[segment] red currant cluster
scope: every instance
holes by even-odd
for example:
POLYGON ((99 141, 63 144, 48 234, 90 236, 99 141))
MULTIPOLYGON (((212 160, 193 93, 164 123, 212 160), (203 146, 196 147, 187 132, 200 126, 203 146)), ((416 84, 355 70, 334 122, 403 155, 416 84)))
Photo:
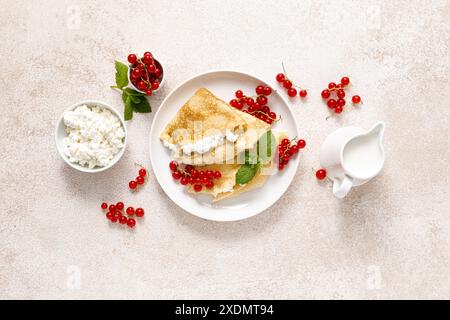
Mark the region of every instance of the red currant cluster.
POLYGON ((292 98, 296 96, 298 92, 300 98, 305 98, 307 95, 307 90, 303 89, 296 85, 286 76, 286 72, 282 73, 278 73, 276 77, 276 81, 282 85, 287 91, 288 96, 292 98), (298 88, 298 91, 297 90, 296 88, 298 88))
POLYGON ((319 180, 324 180, 326 178, 327 174, 326 170, 324 169, 320 169, 316 171, 316 178, 319 180))
MULTIPOLYGON (((336 114, 342 113, 346 104, 345 95, 346 97, 345 89, 347 89, 350 83, 350 79, 347 77, 343 77, 338 85, 337 83, 331 82, 328 85, 328 89, 324 89, 321 94, 322 98, 327 100, 327 106, 331 109, 333 109, 336 114), (334 98, 330 98, 333 93, 337 96, 334 98)), ((360 104, 361 100, 360 96, 354 95, 352 99, 353 104, 360 104)))
POLYGON ((140 218, 144 216, 144 210, 141 208, 134 209, 133 207, 129 207, 124 211, 125 206, 123 202, 117 202, 116 204, 112 204, 108 205, 105 201, 100 205, 103 210, 108 210, 105 217, 113 223, 118 222, 123 225, 127 225, 128 227, 133 228, 136 224, 136 220, 129 217, 134 215, 140 218))
POLYGON ((141 168, 139 171, 139 175, 137 176, 135 180, 131 180, 129 183, 129 187, 131 190, 135 190, 138 186, 142 185, 145 183, 145 179, 147 175, 147 172, 145 168, 141 167, 141 168))
POLYGON ((232 99, 230 102, 231 106, 242 111, 251 115, 269 124, 271 124, 277 120, 277 114, 271 110, 268 105, 268 98, 272 93, 272 89, 267 86, 259 85, 255 88, 256 96, 245 96, 242 90, 236 90, 235 95, 236 99, 232 99))
POLYGON ((214 185, 213 179, 220 179, 222 176, 220 171, 213 171, 209 170, 205 171, 201 170, 196 170, 193 166, 189 165, 182 167, 176 161, 171 161, 169 165, 172 175, 173 179, 179 180, 181 184, 185 186, 189 184, 194 186, 193 187, 196 192, 200 192, 204 186, 208 189, 213 189, 214 185))
POLYGON ((281 141, 281 142, 278 146, 279 159, 278 168, 281 172, 284 168, 289 162, 292 156, 296 155, 300 150, 301 149, 305 148, 306 144, 306 141, 301 139, 296 142, 296 138, 290 140, 286 138, 281 141))
POLYGON ((139 58, 134 54, 130 54, 128 57, 128 61, 130 64, 131 71, 130 76, 131 83, 138 89, 143 92, 148 96, 152 94, 152 91, 158 89, 162 80, 163 72, 160 64, 155 60, 150 52, 145 52, 143 57, 139 58))

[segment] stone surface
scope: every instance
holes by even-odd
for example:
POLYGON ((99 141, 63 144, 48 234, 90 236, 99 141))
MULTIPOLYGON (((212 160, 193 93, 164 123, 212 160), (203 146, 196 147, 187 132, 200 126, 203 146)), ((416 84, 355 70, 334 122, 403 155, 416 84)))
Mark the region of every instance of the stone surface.
POLYGON ((424 3, 420 1, 284 1, 282 5, 275 1, 21 1, 3 0, 0 13, 2 113, 0 132, 0 199, 2 208, 0 232, 0 298, 403 298, 450 298, 450 132, 449 84, 450 64, 450 2, 445 0, 424 3), (168 92, 190 76, 212 69, 234 69, 256 74, 273 83, 282 61, 286 63, 290 76, 311 90, 307 103, 294 102, 293 107, 308 145, 295 180, 286 194, 276 205, 257 217, 236 223, 214 223, 193 217, 174 205, 153 179, 138 195, 131 195, 125 187, 136 171, 133 163, 138 160, 150 168, 147 140, 153 115, 138 115, 128 125, 130 144, 121 162, 111 170, 95 175, 81 174, 70 168, 58 157, 54 142, 54 127, 59 116, 67 106, 84 99, 95 98, 122 108, 120 96, 108 87, 114 82, 113 60, 124 59, 129 51, 142 52, 152 50, 163 62, 169 76, 163 91, 151 99, 155 111, 168 92), (329 185, 318 184, 311 170, 318 167, 319 146, 328 134, 340 126, 354 124, 367 128, 379 119, 385 121, 387 126, 385 141, 387 160, 383 173, 374 181, 355 190, 343 202, 333 198, 329 185), (364 106, 325 121, 328 112, 320 98, 320 91, 330 80, 336 80, 348 74, 354 82, 353 90, 364 98, 364 106), (100 217, 99 202, 113 199, 131 200, 149 209, 145 221, 132 232, 120 230, 100 217))

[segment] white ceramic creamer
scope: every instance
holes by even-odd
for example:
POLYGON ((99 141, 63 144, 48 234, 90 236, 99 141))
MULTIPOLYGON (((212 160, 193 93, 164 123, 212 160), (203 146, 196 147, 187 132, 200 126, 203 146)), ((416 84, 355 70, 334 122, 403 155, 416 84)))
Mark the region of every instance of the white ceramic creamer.
POLYGON ((333 188, 333 192, 336 197, 341 198, 345 197, 352 187, 361 185, 367 182, 379 174, 384 164, 385 158, 384 150, 382 143, 385 125, 384 122, 377 122, 370 130, 366 131, 361 128, 352 126, 340 128, 328 136, 322 146, 320 156, 321 165, 327 172, 327 176, 334 181, 333 188))

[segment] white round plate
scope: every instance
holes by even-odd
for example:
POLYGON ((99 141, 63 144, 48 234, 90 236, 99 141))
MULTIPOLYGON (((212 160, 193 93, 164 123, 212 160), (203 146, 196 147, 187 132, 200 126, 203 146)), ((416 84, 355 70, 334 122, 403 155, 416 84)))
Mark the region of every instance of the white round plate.
MULTIPOLYGON (((202 87, 206 88, 219 98, 227 102, 234 98, 234 92, 241 88, 245 93, 253 95, 256 86, 260 84, 267 85, 264 81, 248 74, 234 71, 214 71, 198 75, 186 81, 173 90, 163 101, 154 117, 150 135, 150 156, 154 174, 165 193, 180 207, 192 214, 205 219, 217 221, 235 221, 245 219, 260 213, 274 204, 284 193, 291 183, 297 170, 299 162, 299 157, 294 157, 283 171, 269 177, 263 187, 251 191, 232 198, 213 203, 211 196, 188 193, 182 185, 172 179, 169 165, 171 153, 161 142, 159 136, 171 119, 176 115, 178 111, 197 90, 202 87)), ((274 90, 269 99, 269 105, 273 111, 282 116, 282 120, 273 125, 273 130, 286 132, 290 138, 299 136, 296 121, 285 99, 274 90)))

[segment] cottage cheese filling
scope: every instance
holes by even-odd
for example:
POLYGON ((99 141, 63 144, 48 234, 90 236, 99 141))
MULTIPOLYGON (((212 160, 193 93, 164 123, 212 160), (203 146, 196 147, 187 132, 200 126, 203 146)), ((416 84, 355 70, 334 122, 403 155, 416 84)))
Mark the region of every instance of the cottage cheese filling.
POLYGON ((118 118, 108 110, 97 106, 90 107, 83 105, 65 113, 63 119, 68 135, 63 141, 64 154, 67 156, 70 162, 79 164, 90 168, 107 166, 113 158, 124 146, 124 141, 125 133, 118 118))
MULTIPOLYGON (((224 142, 225 139, 230 142, 236 142, 239 136, 239 135, 234 133, 230 130, 227 129, 225 134, 218 134, 205 137, 203 139, 195 141, 194 143, 189 143, 179 146, 185 155, 190 155, 195 152, 195 153, 202 154, 206 153, 215 148, 219 145, 224 142)), ((164 146, 168 147, 172 151, 176 152, 178 150, 178 146, 164 141, 164 146)))

